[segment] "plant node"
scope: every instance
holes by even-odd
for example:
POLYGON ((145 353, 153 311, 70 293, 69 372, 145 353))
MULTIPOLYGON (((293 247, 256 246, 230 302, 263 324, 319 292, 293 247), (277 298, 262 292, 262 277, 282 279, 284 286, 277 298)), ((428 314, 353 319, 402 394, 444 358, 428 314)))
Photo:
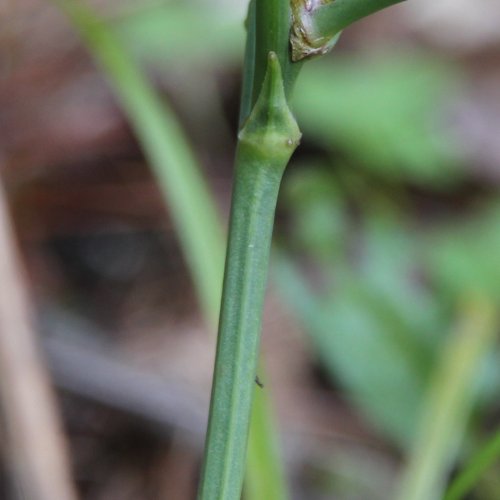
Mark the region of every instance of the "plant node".
POLYGON ((313 34, 312 16, 314 11, 321 6, 332 2, 323 0, 291 0, 292 23, 291 28, 290 40, 292 52, 292 60, 296 62, 306 58, 327 53, 334 47, 339 37, 340 33, 338 33, 333 36, 326 36, 318 37, 313 34))

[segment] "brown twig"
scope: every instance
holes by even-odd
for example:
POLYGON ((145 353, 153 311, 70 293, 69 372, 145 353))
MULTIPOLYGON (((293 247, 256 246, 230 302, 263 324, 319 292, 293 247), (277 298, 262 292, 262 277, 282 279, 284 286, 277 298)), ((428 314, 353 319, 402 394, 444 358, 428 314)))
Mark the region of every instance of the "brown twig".
POLYGON ((20 266, 18 261, 3 188, 0 183, 0 389, 0 405, 3 413, 5 449, 17 489, 21 492, 23 498, 30 500, 76 500, 76 495, 71 482, 66 449, 57 412, 54 398, 46 370, 39 353, 31 323, 31 314, 20 266))

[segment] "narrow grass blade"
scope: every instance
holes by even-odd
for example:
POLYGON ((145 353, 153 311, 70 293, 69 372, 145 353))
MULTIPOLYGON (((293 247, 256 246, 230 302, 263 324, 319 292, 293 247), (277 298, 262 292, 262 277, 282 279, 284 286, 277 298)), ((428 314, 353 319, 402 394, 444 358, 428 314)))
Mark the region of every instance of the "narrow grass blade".
MULTIPOLYGON (((267 387, 262 388, 255 384, 251 424, 251 438, 248 444, 247 475, 245 481, 245 498, 249 500, 260 500, 264 499, 283 500, 288 499, 288 493, 284 479, 284 468, 278 452, 280 448, 278 440, 279 434, 270 415, 269 409, 271 406, 267 387)), ((259 368, 260 377, 263 373, 259 368)))
POLYGON ((423 411, 414 446, 411 452, 407 466, 403 473, 398 500, 436 500, 441 499, 447 477, 465 428, 472 398, 475 378, 479 367, 493 339, 497 322, 495 307, 487 298, 470 298, 461 308, 461 318, 456 331, 452 332, 437 368, 423 411))
POLYGON ((67 14, 111 83, 134 129, 154 172, 170 209, 181 244, 192 275, 205 316, 215 325, 221 297, 224 251, 223 234, 216 209, 191 149, 174 115, 165 102, 160 99, 143 76, 137 65, 128 54, 111 28, 82 4, 71 0, 56 0, 67 14))
POLYGON ((479 480, 481 476, 500 456, 500 429, 493 436, 472 458, 465 468, 454 480, 448 489, 443 500, 461 500, 471 491, 479 480))

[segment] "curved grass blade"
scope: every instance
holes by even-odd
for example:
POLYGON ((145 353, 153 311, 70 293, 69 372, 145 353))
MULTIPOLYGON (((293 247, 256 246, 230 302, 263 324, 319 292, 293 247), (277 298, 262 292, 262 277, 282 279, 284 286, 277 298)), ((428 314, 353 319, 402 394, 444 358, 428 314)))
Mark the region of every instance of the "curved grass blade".
POLYGON ((494 338, 498 318, 495 307, 487 297, 475 297, 469 299, 462 305, 460 322, 449 339, 431 385, 427 400, 424 406, 419 428, 407 466, 403 473, 398 500, 441 500, 446 479, 463 435, 473 397, 474 381, 479 367, 494 338))
POLYGON ((453 480, 446 493, 443 500, 460 500, 466 496, 474 487, 479 480, 481 476, 500 456, 500 429, 493 436, 472 458, 469 463, 461 473, 453 480))

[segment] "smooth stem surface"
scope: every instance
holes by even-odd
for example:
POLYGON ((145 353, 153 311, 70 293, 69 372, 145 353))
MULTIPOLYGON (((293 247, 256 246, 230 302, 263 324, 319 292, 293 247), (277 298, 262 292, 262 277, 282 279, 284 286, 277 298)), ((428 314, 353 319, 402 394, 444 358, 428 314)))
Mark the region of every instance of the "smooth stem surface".
POLYGON ((313 33, 317 38, 328 37, 332 37, 348 26, 361 19, 378 11, 395 4, 404 0, 336 0, 322 5, 312 11, 311 18, 313 33))
POLYGON ((495 461, 500 457, 500 429, 472 458, 468 464, 453 481, 444 497, 444 500, 461 500, 472 490, 486 470, 493 465, 495 461))
MULTIPOLYGON (((242 128, 257 100, 267 68, 269 52, 273 52, 277 55, 282 72, 283 84, 287 99, 289 99, 297 76, 302 64, 292 63, 290 55, 289 36, 291 21, 289 0, 250 0, 246 24, 247 33, 243 71, 243 80, 240 107, 239 127, 242 128)), ((275 426, 271 417, 271 406, 269 398, 264 396, 262 390, 258 389, 253 403, 247 459, 247 478, 245 482, 245 499, 250 500, 261 500, 266 497, 275 500, 286 500, 288 496, 283 465, 279 451, 279 441, 275 426)), ((261 362, 257 372, 265 378, 265 368, 261 362)))
POLYGON ((267 66, 267 59, 270 52, 274 52, 278 56, 287 101, 289 101, 292 88, 301 66, 292 62, 290 56, 289 40, 291 23, 291 10, 289 0, 253 0, 257 3, 255 17, 256 21, 255 68, 253 91, 253 103, 255 103, 259 95, 267 66))
POLYGON ((437 500, 441 498, 447 476, 465 428, 468 412, 472 399, 475 379, 479 367, 494 338, 498 319, 494 305, 487 297, 474 297, 465 302, 461 309, 461 317, 456 331, 452 332, 430 387, 430 391, 424 404, 424 408, 414 446, 407 466, 403 473, 398 500, 437 500))
POLYGON ((240 133, 237 151, 227 256, 210 413, 201 483, 198 498, 202 500, 235 500, 240 499, 245 465, 247 440, 255 381, 262 313, 267 277, 270 248, 275 209, 281 178, 290 157, 298 143, 300 136, 296 123, 288 108, 277 54, 270 53, 267 71, 260 96, 245 126, 240 133))
POLYGON ((256 0, 250 0, 247 16, 245 23, 247 34, 246 39, 244 61, 243 67, 242 84, 239 114, 239 124, 238 128, 241 129, 245 121, 250 114, 254 103, 253 93, 255 74, 256 42, 256 0))
POLYGON ((267 273, 268 257, 275 206, 281 177, 279 173, 271 174, 240 160, 237 170, 234 189, 228 252, 229 257, 224 286, 224 305, 222 311, 212 397, 211 414, 207 437, 206 463, 200 499, 239 499, 243 478, 249 417, 255 381, 261 321, 260 312, 262 308, 267 273))
POLYGON ((326 53, 334 46, 339 34, 344 28, 361 19, 382 9, 400 2, 404 0, 333 0, 325 2, 321 0, 291 0, 293 17, 291 40, 293 56, 293 61, 298 61, 307 57, 326 53))
POLYGON ((242 97, 240 107, 240 127, 244 124, 260 93, 267 67, 268 54, 273 51, 277 56, 280 64, 285 92, 288 102, 290 99, 293 87, 302 65, 301 63, 293 63, 291 59, 290 46, 291 12, 289 0, 250 0, 246 24, 247 30, 247 38, 244 63, 242 97))

